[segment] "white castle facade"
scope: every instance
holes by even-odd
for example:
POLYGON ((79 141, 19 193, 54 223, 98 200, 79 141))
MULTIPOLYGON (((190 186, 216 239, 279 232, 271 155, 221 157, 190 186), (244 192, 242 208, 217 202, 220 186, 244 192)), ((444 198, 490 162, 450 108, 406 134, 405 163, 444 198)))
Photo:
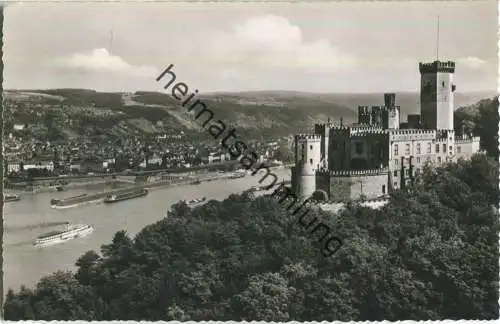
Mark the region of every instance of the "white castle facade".
POLYGON ((315 125, 313 134, 301 134, 295 136, 295 165, 292 169, 292 190, 298 198, 314 196, 320 200, 339 201, 363 198, 372 199, 385 196, 392 190, 404 187, 416 175, 420 172, 426 163, 434 165, 455 161, 459 158, 468 158, 480 151, 479 137, 475 137, 460 130, 455 133, 454 122, 454 93, 456 88, 452 81, 456 63, 450 61, 446 62, 436 61, 430 63, 420 63, 419 68, 421 76, 420 115, 409 115, 406 123, 400 123, 400 107, 395 105, 395 94, 387 92, 384 96, 385 106, 358 106, 358 123, 348 126, 330 123, 315 125))

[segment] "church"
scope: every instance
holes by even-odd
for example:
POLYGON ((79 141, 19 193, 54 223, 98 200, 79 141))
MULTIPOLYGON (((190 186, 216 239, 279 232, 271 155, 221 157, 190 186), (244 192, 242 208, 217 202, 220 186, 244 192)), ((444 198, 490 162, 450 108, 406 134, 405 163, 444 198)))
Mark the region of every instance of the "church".
POLYGON ((295 165, 292 169, 292 190, 299 199, 313 196, 318 199, 335 202, 361 198, 374 199, 386 196, 390 191, 404 187, 427 164, 438 165, 462 158, 466 159, 480 151, 479 138, 465 133, 459 124, 455 133, 454 122, 454 93, 457 87, 453 83, 453 75, 455 71, 455 62, 450 61, 444 62, 438 60, 431 63, 419 63, 421 77, 420 102, 420 114, 408 115, 407 122, 402 123, 400 119, 400 106, 396 106, 396 97, 394 93, 384 93, 384 106, 358 106, 358 122, 348 126, 336 123, 315 124, 313 133, 295 135, 295 165))

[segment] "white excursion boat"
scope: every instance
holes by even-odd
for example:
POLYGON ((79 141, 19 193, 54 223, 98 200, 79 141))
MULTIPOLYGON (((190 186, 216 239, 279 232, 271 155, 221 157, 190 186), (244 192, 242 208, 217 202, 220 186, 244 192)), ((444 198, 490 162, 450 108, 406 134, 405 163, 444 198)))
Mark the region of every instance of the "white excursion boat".
POLYGON ((188 207, 193 208, 199 206, 203 204, 207 201, 207 199, 206 197, 202 197, 204 198, 193 199, 187 202, 188 207))
POLYGON ((76 224, 78 225, 69 225, 63 230, 54 231, 38 236, 34 243, 35 247, 43 247, 56 244, 62 243, 69 240, 79 237, 83 237, 90 234, 94 231, 94 227, 91 225, 76 224))

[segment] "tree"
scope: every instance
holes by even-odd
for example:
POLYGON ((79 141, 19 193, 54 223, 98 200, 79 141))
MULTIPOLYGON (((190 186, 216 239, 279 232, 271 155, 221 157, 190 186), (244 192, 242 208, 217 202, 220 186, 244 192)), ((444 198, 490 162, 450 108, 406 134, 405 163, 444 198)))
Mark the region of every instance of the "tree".
POLYGON ((166 218, 145 227, 132 239, 124 231, 116 232, 110 243, 102 246, 99 253, 89 251, 77 260, 77 273, 61 272, 43 278, 34 290, 23 288, 17 292, 8 291, 4 307, 6 319, 103 320, 214 320, 319 321, 483 319, 498 318, 498 235, 499 225, 498 212, 492 206, 498 203, 498 163, 482 153, 467 161, 460 161, 435 169, 427 168, 407 189, 393 193, 387 205, 376 211, 356 203, 349 203, 343 211, 335 214, 314 209, 307 215, 318 218, 345 242, 332 257, 323 257, 322 248, 286 209, 285 205, 270 197, 254 197, 248 194, 232 195, 223 201, 210 201, 201 207, 192 209, 183 202, 174 205, 166 218))

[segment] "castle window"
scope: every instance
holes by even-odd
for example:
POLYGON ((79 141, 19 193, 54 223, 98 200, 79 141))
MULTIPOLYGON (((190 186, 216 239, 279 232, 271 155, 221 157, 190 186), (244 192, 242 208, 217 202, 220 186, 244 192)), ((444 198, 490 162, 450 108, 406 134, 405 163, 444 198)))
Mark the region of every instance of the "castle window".
POLYGON ((421 154, 421 144, 419 143, 418 142, 416 148, 417 152, 415 153, 420 154, 421 154))
POLYGON ((449 146, 449 151, 451 155, 452 152, 452 146, 449 146))
POLYGON ((310 159, 310 163, 312 166, 313 162, 313 159, 310 159))
POLYGON ((313 148, 312 144, 311 146, 310 144, 310 150, 314 149, 313 148))
POLYGON ((461 153, 461 148, 462 147, 458 146, 456 148, 457 153, 461 153))
POLYGON ((385 194, 386 193, 386 189, 385 185, 382 185, 382 194, 385 194))
POLYGON ((398 186, 398 182, 394 182, 394 187, 397 187, 398 186))
POLYGON ((420 163, 421 161, 420 157, 417 157, 416 159, 417 163, 420 163))
POLYGON ((427 143, 427 153, 431 153, 431 143, 427 143))
POLYGON ((439 144, 436 144, 436 153, 439 153, 440 151, 440 149, 439 144))
POLYGON ((410 153, 410 144, 406 144, 405 153, 407 155, 411 154, 410 153))
POLYGON ((362 154, 363 152, 363 143, 359 142, 357 143, 355 143, 355 148, 356 154, 362 154))
POLYGON ((442 162, 442 160, 440 156, 437 157, 437 162, 440 163, 442 162))
POLYGON ((441 145, 443 146, 443 153, 446 153, 446 144, 441 145))
POLYGON ((394 172, 394 176, 397 177, 398 176, 398 172, 396 169, 394 172))
POLYGON ((398 144, 394 144, 394 155, 397 156, 398 154, 398 144))
POLYGON ((394 159, 394 166, 396 169, 399 165, 399 163, 398 159, 394 159))
POLYGON ((442 81, 442 87, 445 87, 445 83, 446 82, 442 81))

